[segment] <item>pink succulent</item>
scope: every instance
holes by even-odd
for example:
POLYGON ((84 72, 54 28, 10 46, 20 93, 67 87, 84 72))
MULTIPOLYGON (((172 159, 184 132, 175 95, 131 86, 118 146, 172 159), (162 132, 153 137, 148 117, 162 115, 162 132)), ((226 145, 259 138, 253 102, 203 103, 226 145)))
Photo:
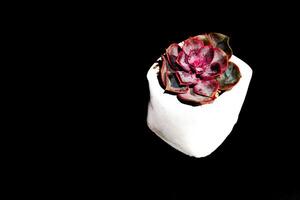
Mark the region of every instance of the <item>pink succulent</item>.
POLYGON ((229 38, 223 34, 217 33, 212 33, 208 34, 191 37, 184 41, 182 47, 175 43, 171 44, 166 50, 166 54, 162 55, 162 64, 160 68, 160 80, 166 92, 177 94, 178 99, 185 103, 195 105, 199 105, 213 102, 213 101, 217 96, 217 92, 219 92, 231 89, 239 80, 241 76, 238 67, 233 63, 228 61, 232 54, 232 51, 229 45, 229 38))

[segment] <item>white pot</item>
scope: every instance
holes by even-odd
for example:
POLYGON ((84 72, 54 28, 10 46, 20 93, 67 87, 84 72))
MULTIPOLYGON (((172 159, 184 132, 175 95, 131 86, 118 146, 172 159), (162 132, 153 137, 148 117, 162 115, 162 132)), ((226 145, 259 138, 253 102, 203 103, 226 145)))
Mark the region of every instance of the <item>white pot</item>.
POLYGON ((192 106, 181 103, 175 95, 164 93, 164 89, 160 85, 157 77, 159 70, 157 63, 154 63, 149 70, 147 74, 148 84, 149 82, 150 98, 148 108, 147 123, 149 128, 158 136, 174 148, 188 155, 198 157, 203 157, 212 153, 225 139, 230 133, 238 119, 239 114, 245 98, 252 75, 252 70, 247 64, 232 54, 230 61, 234 62, 239 68, 242 76, 238 83, 230 90, 225 92, 217 98, 215 99, 213 103, 199 106, 192 106))

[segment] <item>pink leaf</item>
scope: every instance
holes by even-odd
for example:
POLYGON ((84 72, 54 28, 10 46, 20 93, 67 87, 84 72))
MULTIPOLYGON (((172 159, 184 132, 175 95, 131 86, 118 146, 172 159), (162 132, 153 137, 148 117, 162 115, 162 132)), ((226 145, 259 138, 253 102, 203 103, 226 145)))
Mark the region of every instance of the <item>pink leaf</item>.
POLYGON ((183 94, 179 94, 178 93, 177 98, 184 103, 195 105, 201 105, 211 103, 216 98, 208 97, 200 95, 194 93, 193 89, 189 88, 187 92, 183 94))
POLYGON ((174 43, 170 45, 166 50, 166 54, 169 62, 171 66, 174 70, 178 70, 178 63, 177 65, 176 60, 180 51, 182 51, 180 46, 178 44, 174 43))
POLYGON ((199 50, 203 45, 204 47, 204 44, 202 40, 197 37, 191 37, 186 40, 185 40, 182 48, 186 55, 189 55, 191 51, 195 50, 199 50))
POLYGON ((179 81, 180 85, 190 85, 197 84, 199 80, 196 76, 196 74, 193 74, 182 71, 176 71, 176 75, 179 81))
POLYGON ((204 71, 205 67, 206 66, 210 64, 213 59, 214 55, 214 51, 212 46, 203 46, 200 50, 196 51, 192 51, 188 57, 188 61, 197 74, 201 74, 204 71))
POLYGON ((209 97, 214 97, 216 93, 219 88, 219 84, 217 80, 213 79, 211 80, 202 80, 200 81, 194 86, 193 91, 197 94, 209 97))
POLYGON ((188 58, 186 54, 182 51, 181 51, 178 56, 176 62, 177 60, 177 62, 181 67, 182 69, 188 72, 192 71, 191 70, 187 60, 188 58))
POLYGON ((218 48, 214 48, 214 56, 211 62, 211 64, 206 66, 202 75, 200 76, 204 79, 211 79, 216 77, 223 73, 227 68, 228 66, 228 58, 225 52, 218 48))

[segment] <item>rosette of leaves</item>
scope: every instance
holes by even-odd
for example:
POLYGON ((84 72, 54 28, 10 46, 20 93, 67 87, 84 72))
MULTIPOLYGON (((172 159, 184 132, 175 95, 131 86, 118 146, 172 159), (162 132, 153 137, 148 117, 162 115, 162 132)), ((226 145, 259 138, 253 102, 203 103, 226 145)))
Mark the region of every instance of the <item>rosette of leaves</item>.
POLYGON ((160 73, 159 77, 162 86, 166 92, 176 95, 181 102, 192 105, 201 105, 213 102, 220 94, 232 88, 236 84, 237 84, 241 76, 238 66, 229 60, 232 55, 232 50, 229 44, 229 37, 219 33, 210 33, 208 34, 191 37, 184 41, 182 45, 175 43, 171 44, 166 50, 165 54, 162 55, 162 63, 160 67, 160 73))

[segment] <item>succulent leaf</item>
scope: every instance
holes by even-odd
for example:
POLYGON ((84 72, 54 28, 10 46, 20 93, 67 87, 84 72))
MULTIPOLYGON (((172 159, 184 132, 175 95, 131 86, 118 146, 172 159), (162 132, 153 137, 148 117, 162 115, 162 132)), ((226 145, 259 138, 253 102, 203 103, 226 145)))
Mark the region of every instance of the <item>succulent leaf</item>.
POLYGON ((166 85, 166 81, 167 67, 167 61, 165 57, 166 56, 162 56, 162 64, 160 70, 160 74, 159 72, 161 82, 165 90, 166 85))
POLYGON ((191 37, 186 40, 185 40, 182 48, 185 54, 188 55, 189 55, 191 51, 198 50, 203 46, 204 46, 204 44, 202 40, 197 37, 191 37))
POLYGON ((188 58, 186 54, 182 51, 181 51, 178 56, 176 62, 177 60, 177 62, 181 67, 184 71, 189 72, 191 71, 190 65, 188 63, 188 58))
POLYGON ((174 43, 170 45, 166 50, 166 54, 171 67, 175 70, 178 70, 180 67, 176 61, 177 58, 180 51, 182 51, 181 47, 178 44, 174 43))
POLYGON ((193 89, 196 94, 205 96, 210 97, 214 97, 216 93, 219 88, 219 84, 217 80, 213 79, 211 80, 202 80, 197 83, 194 87, 193 89))
POLYGON ((222 90, 230 90, 233 86, 237 84, 241 77, 240 71, 237 65, 232 62, 229 62, 229 64, 227 70, 219 77, 217 79, 219 83, 221 91, 222 90))
POLYGON ((165 55, 163 55, 162 58, 162 65, 160 71, 160 78, 166 92, 177 94, 179 93, 183 93, 187 91, 188 87, 186 86, 181 86, 179 81, 177 77, 176 76, 176 71, 173 70, 168 62, 168 61, 165 55))
POLYGON ((188 56, 188 63, 194 67, 196 67, 206 65, 210 63, 214 57, 214 51, 212 46, 204 46, 197 50, 191 51, 189 55, 188 56))
POLYGON ((197 84, 199 80, 196 76, 196 74, 189 73, 182 71, 178 71, 177 70, 176 75, 179 81, 180 85, 193 85, 197 84))
POLYGON ((195 105, 202 105, 213 102, 214 98, 204 96, 194 93, 193 89, 189 88, 187 92, 182 94, 178 94, 177 97, 178 99, 184 103, 195 105))
POLYGON ((166 86, 165 91, 172 93, 178 94, 182 93, 186 93, 189 88, 186 86, 181 86, 175 74, 176 73, 169 73, 168 75, 167 73, 166 80, 166 86))
POLYGON ((219 33, 209 33, 208 35, 210 42, 213 46, 221 49, 227 54, 228 58, 229 59, 232 55, 232 50, 229 44, 229 37, 223 34, 219 33))
POLYGON ((200 39, 202 42, 203 42, 205 46, 207 46, 211 45, 211 43, 209 39, 209 36, 206 34, 202 35, 198 35, 193 37, 196 38, 200 39))
POLYGON ((220 49, 216 48, 214 48, 214 56, 210 64, 205 66, 203 74, 201 74, 201 77, 204 79, 209 79, 214 78, 220 75, 227 69, 228 65, 228 59, 226 53, 220 49))

